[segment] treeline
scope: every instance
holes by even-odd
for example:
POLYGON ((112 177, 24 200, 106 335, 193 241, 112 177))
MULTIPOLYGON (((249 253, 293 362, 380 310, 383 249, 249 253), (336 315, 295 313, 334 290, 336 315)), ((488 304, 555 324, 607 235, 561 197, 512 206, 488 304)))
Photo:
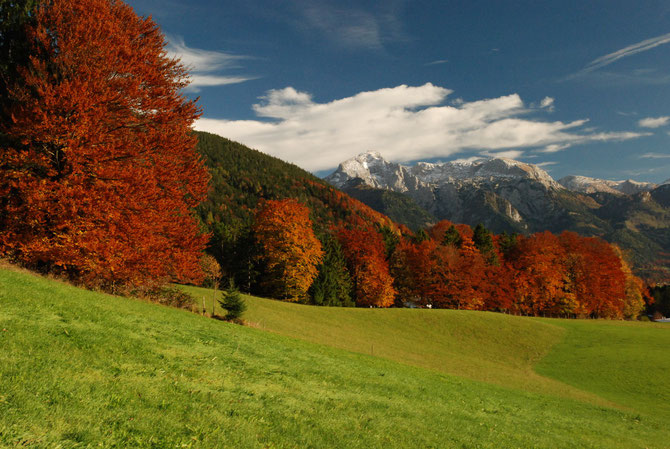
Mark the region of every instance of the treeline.
POLYGON ((528 237, 517 235, 494 235, 482 226, 472 228, 443 221, 428 229, 414 233, 299 168, 219 136, 198 132, 198 146, 212 178, 208 199, 198 208, 201 219, 211 234, 209 249, 221 265, 225 284, 231 277, 240 288, 254 294, 321 305, 386 307, 408 305, 485 310, 531 315, 635 318, 644 307, 642 282, 633 275, 618 249, 597 238, 583 238, 571 232, 556 236, 545 232, 528 237), (292 279, 292 270, 301 273, 302 279, 292 279), (310 259, 309 265, 299 261, 310 259), (313 244, 302 247, 307 240, 313 244))
POLYGON ((326 305, 349 305, 383 307, 398 306, 429 306, 435 308, 486 310, 537 316, 631 319, 638 317, 645 307, 643 282, 634 276, 619 249, 598 238, 585 238, 569 231, 557 236, 547 232, 526 236, 505 234, 494 235, 481 225, 474 228, 442 221, 428 229, 414 233, 404 227, 388 227, 381 224, 372 225, 361 220, 333 225, 328 231, 318 235, 314 232, 307 207, 294 199, 261 201, 251 231, 252 237, 248 271, 230 274, 249 278, 251 292, 287 300, 326 305))

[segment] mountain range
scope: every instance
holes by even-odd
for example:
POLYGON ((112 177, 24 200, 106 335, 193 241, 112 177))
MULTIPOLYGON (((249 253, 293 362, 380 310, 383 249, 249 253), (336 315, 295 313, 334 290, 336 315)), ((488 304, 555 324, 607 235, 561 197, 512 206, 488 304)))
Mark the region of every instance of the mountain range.
POLYGON ((496 233, 504 232, 531 233, 543 231, 560 232, 568 230, 591 236, 598 236, 617 244, 627 251, 641 275, 653 280, 670 281, 670 179, 659 185, 630 180, 611 181, 579 176, 568 176, 556 181, 539 166, 505 158, 497 158, 439 163, 420 162, 410 167, 387 161, 377 152, 368 152, 342 162, 335 172, 325 178, 331 184, 398 222, 417 229, 442 219, 473 226, 480 222, 496 233))

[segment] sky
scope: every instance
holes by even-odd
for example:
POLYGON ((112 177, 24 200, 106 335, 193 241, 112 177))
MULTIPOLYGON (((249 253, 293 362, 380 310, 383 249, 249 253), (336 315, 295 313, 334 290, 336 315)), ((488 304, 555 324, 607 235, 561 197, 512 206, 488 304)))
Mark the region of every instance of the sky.
POLYGON ((127 0, 139 15, 152 16, 168 38, 168 50, 189 68, 192 82, 184 94, 197 99, 203 113, 194 128, 218 134, 325 176, 341 162, 365 151, 379 151, 385 159, 409 165, 417 161, 447 161, 500 156, 540 165, 556 179, 569 175, 662 182, 670 178, 670 2, 666 0, 525 0, 382 0, 378 1, 292 0, 127 0))

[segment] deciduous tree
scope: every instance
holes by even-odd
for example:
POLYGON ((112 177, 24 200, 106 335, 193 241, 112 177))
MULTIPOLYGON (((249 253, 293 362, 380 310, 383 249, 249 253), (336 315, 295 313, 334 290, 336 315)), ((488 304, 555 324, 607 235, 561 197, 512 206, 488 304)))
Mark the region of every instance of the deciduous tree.
POLYGON ((396 292, 393 286, 393 279, 389 271, 388 263, 385 257, 385 246, 382 237, 376 230, 369 228, 355 227, 351 228, 340 228, 337 232, 337 237, 342 247, 350 273, 353 279, 356 304, 360 306, 369 306, 388 307, 393 305, 396 292))
POLYGON ((0 124, 2 139, 0 163, 0 251, 35 267, 62 272, 78 280, 107 287, 148 284, 171 280, 196 280, 200 277, 199 258, 208 236, 202 235, 191 210, 205 197, 209 175, 194 150, 196 141, 190 126, 200 113, 196 105, 180 94, 189 81, 183 65, 166 55, 164 37, 152 19, 138 17, 128 5, 114 0, 55 0, 38 3, 25 30, 28 59, 18 63, 12 80, 6 80, 6 95, 11 101, 3 102, 3 117, 10 117, 0 124))
POLYGON ((276 297, 292 301, 298 301, 306 298, 308 290, 317 275, 317 267, 322 261, 323 253, 320 241, 315 236, 309 216, 309 209, 293 198, 283 200, 268 200, 261 203, 255 216, 254 233, 259 244, 263 249, 262 257, 269 273, 265 281, 270 293, 276 297))

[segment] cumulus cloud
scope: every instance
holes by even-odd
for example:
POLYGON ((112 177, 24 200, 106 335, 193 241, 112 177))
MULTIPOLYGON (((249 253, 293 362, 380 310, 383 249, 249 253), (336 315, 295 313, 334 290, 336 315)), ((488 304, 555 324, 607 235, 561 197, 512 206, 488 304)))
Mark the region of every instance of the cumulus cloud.
POLYGON ((451 90, 428 83, 422 86, 413 87, 404 85, 361 93, 326 103, 318 103, 312 96, 291 87, 269 91, 254 108, 257 115, 264 119, 237 121, 202 118, 196 122, 196 129, 215 133, 241 142, 255 148, 313 171, 335 168, 339 162, 363 152, 373 150, 381 151, 387 159, 402 162, 448 157, 460 153, 479 155, 487 153, 514 156, 527 149, 544 149, 548 152, 556 152, 579 143, 633 139, 647 134, 631 132, 599 132, 582 129, 587 120, 578 120, 566 123, 559 121, 542 121, 527 117, 538 110, 528 108, 517 94, 457 104, 445 104, 451 90))
POLYGON ((168 55, 180 59, 184 66, 189 70, 191 83, 187 89, 195 92, 199 91, 201 87, 216 86, 241 83, 255 78, 254 77, 244 76, 228 76, 220 74, 221 71, 240 68, 240 60, 249 59, 245 56, 233 55, 228 53, 188 47, 182 37, 178 37, 168 37, 169 42, 167 47, 168 55))
POLYGON ((640 127, 651 128, 658 128, 667 125, 670 121, 670 116, 664 116, 660 117, 652 118, 654 117, 646 118, 642 119, 637 122, 640 127))

